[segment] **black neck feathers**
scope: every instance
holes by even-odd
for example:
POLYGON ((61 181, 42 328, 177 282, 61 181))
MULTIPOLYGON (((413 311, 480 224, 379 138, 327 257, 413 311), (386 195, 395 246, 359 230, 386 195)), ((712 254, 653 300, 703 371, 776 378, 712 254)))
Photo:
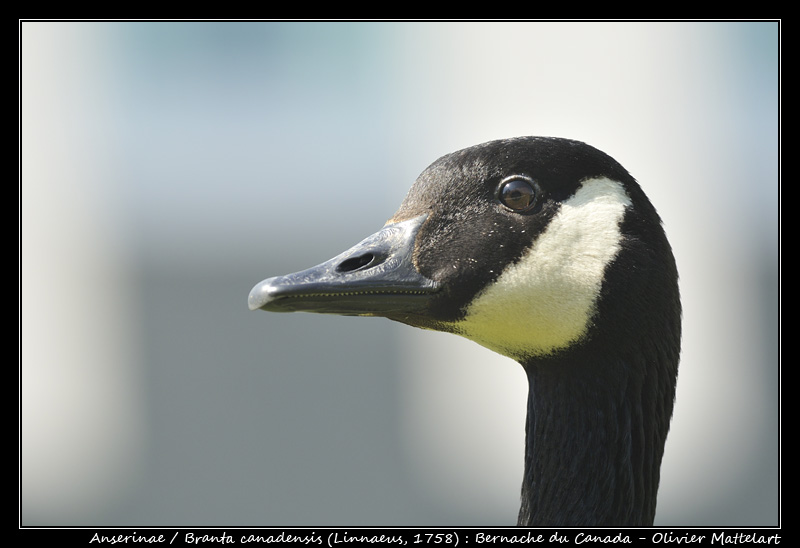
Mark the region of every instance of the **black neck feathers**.
POLYGON ((526 367, 529 387, 525 468, 519 524, 544 526, 644 526, 652 524, 655 513, 660 465, 669 424, 674 394, 673 383, 657 374, 643 374, 641 365, 620 359, 614 363, 594 363, 578 366, 575 362, 561 363, 559 358, 547 363, 526 367))

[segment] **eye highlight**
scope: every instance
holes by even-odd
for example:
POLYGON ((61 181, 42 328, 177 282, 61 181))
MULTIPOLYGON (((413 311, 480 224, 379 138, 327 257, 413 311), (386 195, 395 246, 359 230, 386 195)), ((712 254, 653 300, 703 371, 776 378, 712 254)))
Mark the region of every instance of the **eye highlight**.
POLYGON ((516 212, 526 212, 532 209, 536 205, 538 186, 531 180, 521 176, 512 176, 503 180, 498 187, 496 196, 499 202, 509 209, 516 212))

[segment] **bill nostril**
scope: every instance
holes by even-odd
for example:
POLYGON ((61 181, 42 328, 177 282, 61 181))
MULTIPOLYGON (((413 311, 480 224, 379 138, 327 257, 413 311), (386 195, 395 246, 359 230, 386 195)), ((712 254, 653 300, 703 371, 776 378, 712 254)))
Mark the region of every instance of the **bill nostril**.
POLYGON ((352 272, 367 267, 372 266, 380 262, 376 256, 371 253, 365 254, 349 258, 341 263, 336 267, 336 271, 341 273, 352 272))

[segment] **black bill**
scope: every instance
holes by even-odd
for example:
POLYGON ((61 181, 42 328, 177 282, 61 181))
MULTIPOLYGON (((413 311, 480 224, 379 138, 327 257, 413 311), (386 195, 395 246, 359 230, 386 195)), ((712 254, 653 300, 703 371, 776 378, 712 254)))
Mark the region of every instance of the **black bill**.
POLYGON ((319 313, 391 317, 420 311, 438 288, 438 284, 420 274, 412 264, 416 236, 427 215, 385 226, 379 231, 333 259, 306 270, 286 275, 266 279, 255 286, 249 294, 248 305, 251 310, 259 309, 277 312, 305 311, 319 313))

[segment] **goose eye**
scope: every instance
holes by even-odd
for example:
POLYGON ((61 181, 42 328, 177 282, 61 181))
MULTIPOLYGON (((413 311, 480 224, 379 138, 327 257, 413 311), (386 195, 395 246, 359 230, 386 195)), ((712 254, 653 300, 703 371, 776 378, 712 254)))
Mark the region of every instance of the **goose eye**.
POLYGON ((512 210, 518 212, 525 212, 532 208, 536 202, 536 190, 533 182, 523 178, 515 177, 503 181, 498 188, 497 198, 503 205, 512 210))

